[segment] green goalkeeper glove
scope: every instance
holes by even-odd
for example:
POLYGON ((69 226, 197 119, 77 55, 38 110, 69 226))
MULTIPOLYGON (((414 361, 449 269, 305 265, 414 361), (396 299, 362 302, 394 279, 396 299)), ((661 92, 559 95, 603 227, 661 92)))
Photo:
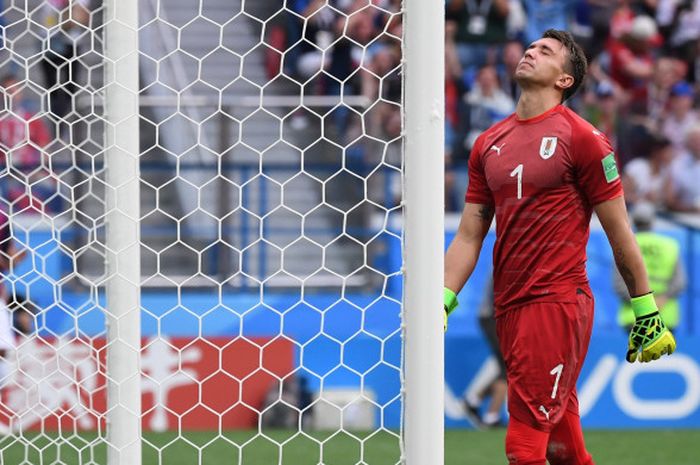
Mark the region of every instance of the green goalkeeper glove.
POLYGON ((655 300, 651 292, 631 299, 631 305, 635 315, 635 323, 630 333, 626 358, 628 362, 632 363, 636 360, 643 362, 647 362, 658 359, 665 354, 671 355, 676 350, 676 342, 672 333, 668 329, 659 313, 655 300))
POLYGON ((458 303, 456 294, 451 290, 445 287, 444 290, 444 330, 446 333, 447 327, 447 323, 449 314, 457 307, 458 303))

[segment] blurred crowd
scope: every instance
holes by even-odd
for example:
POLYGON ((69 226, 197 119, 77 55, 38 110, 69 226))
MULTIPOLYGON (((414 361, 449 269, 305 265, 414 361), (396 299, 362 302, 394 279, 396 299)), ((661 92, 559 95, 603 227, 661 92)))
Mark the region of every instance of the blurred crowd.
MULTIPOLYGON (((447 209, 460 211, 467 182, 467 162, 473 141, 484 130, 513 112, 519 93, 512 75, 526 45, 537 39, 547 28, 569 29, 586 51, 590 65, 587 82, 569 104, 610 138, 618 158, 629 203, 649 201, 660 210, 700 213, 700 124, 698 109, 700 82, 700 0, 445 0, 446 125, 447 209)), ((401 47, 400 0, 297 0, 287 3, 297 16, 287 24, 287 51, 284 64, 285 72, 304 84, 307 93, 332 95, 342 93, 366 96, 381 103, 369 113, 368 127, 380 128, 387 139, 400 133, 400 73, 401 47)), ((355 129, 338 124, 352 138, 355 129)))
MULTIPOLYGON (((372 138, 376 141, 390 141, 398 139, 401 134, 401 103, 402 85, 400 72, 402 51, 401 46, 402 35, 401 0, 294 0, 286 2, 287 8, 294 13, 288 16, 285 25, 284 61, 282 66, 285 73, 296 81, 304 84, 304 94, 321 95, 365 96, 373 104, 364 114, 364 122, 348 117, 348 112, 342 110, 333 116, 334 124, 332 130, 341 135, 340 141, 345 145, 364 135, 372 138)), ((347 151, 347 156, 356 160, 367 156, 366 140, 364 144, 356 144, 347 151)))
MULTIPOLYGON (((450 210, 460 211, 467 182, 467 162, 473 141, 484 130, 514 111, 519 92, 512 75, 525 47, 549 27, 570 30, 586 51, 591 66, 586 84, 568 104, 610 137, 619 161, 629 202, 650 201, 660 210, 700 213, 700 100, 700 0, 445 0, 446 127, 447 205, 450 210)), ((363 95, 372 103, 360 119, 351 109, 337 107, 330 119, 339 142, 350 147, 345 154, 360 161, 367 156, 366 144, 352 144, 357 139, 392 142, 401 136, 401 0, 289 0, 285 3, 288 14, 282 24, 284 53, 278 66, 290 77, 302 84, 305 95, 363 95)), ((46 178, 41 149, 59 136, 71 118, 70 108, 78 69, 68 68, 79 62, 76 38, 86 23, 89 0, 51 0, 46 2, 43 72, 48 98, 48 119, 39 119, 26 106, 16 77, 3 76, 6 111, 0 121, 1 165, 19 167, 16 177, 21 182, 14 187, 8 184, 5 197, 24 204, 31 196, 48 205, 56 193, 46 178), (71 10, 71 21, 61 21, 57 14, 71 10), (30 128, 29 137, 21 131, 30 128)))
POLYGON ((582 89, 568 104, 610 138, 620 163, 628 202, 649 201, 660 210, 700 213, 700 163, 700 120, 697 113, 700 78, 700 0, 446 0, 446 87, 447 91, 446 162, 454 169, 448 177, 448 208, 460 209, 466 182, 466 164, 472 144, 481 132, 514 111, 519 92, 513 80, 514 71, 526 45, 537 39, 546 28, 569 29, 586 51, 590 66, 587 81, 582 89))
POLYGON ((89 8, 91 0, 45 0, 32 16, 37 22, 42 36, 39 42, 40 52, 39 68, 42 80, 41 84, 28 83, 25 78, 25 72, 10 42, 5 43, 6 16, 11 7, 11 2, 0 0, 0 59, 0 88, 2 95, 0 108, 0 211, 25 214, 46 213, 52 214, 62 211, 64 198, 58 193, 58 187, 49 152, 58 150, 60 139, 70 140, 69 127, 78 118, 75 101, 81 79, 85 73, 86 65, 76 58, 84 51, 79 42, 88 29, 90 18, 89 8))

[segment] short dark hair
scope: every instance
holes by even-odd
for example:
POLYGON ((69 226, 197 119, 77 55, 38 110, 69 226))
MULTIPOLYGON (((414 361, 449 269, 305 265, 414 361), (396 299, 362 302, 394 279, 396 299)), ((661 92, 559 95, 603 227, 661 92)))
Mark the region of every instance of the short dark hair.
POLYGON ((568 50, 568 60, 565 66, 565 71, 573 76, 574 82, 572 86, 564 90, 562 101, 565 101, 575 94, 586 76, 588 63, 585 53, 579 44, 577 44, 572 35, 567 31, 552 29, 548 29, 543 33, 542 38, 550 38, 559 41, 568 50))

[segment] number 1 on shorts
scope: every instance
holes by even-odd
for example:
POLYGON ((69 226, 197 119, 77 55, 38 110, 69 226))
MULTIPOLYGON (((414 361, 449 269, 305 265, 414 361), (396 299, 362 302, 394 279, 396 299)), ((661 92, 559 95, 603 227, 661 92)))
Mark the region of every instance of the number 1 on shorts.
POLYGON ((556 395, 558 388, 559 381, 563 370, 564 365, 560 363, 551 370, 550 373, 552 375, 556 375, 556 377, 552 392, 551 397, 553 400, 556 396, 556 395))

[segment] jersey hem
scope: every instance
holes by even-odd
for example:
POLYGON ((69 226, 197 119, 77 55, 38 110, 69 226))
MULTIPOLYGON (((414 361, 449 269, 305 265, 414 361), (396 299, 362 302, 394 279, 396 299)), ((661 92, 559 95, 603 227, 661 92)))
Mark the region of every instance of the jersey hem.
POLYGON ((494 315, 497 316, 504 314, 511 311, 515 311, 530 305, 546 303, 573 303, 577 301, 575 293, 579 288, 585 295, 592 299, 593 297, 590 287, 590 283, 585 284, 576 285, 571 289, 574 291, 574 295, 570 298, 565 297, 563 293, 557 292, 559 293, 534 297, 524 302, 503 305, 495 304, 494 307, 494 315))

